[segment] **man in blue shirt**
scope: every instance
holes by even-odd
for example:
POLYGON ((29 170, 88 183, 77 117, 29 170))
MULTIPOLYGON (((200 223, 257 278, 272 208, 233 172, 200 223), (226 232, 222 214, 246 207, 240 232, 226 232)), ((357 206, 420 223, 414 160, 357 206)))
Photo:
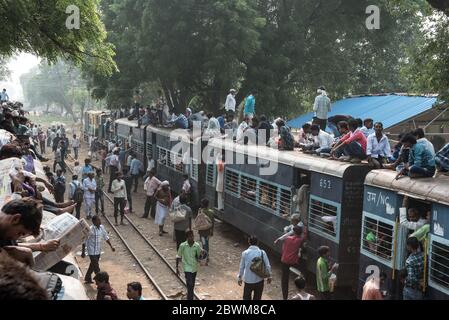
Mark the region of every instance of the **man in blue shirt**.
POLYGON ((405 164, 405 169, 400 173, 404 174, 408 174, 410 178, 414 178, 433 177, 436 171, 435 164, 435 160, 430 149, 428 148, 426 144, 418 143, 415 137, 411 134, 407 134, 401 141, 404 148, 410 148, 410 152, 409 159, 407 164, 405 164))
POLYGON ((254 96, 255 92, 255 90, 251 90, 249 93, 249 94, 245 100, 244 111, 244 117, 248 117, 251 119, 254 117, 255 113, 255 107, 256 101, 254 96))
POLYGON ((437 153, 435 157, 435 161, 439 172, 445 173, 449 172, 449 144, 447 144, 438 152, 437 153))
POLYGON ((240 264, 240 268, 238 278, 238 285, 241 286, 244 282, 244 287, 243 300, 261 300, 263 292, 265 280, 253 272, 251 268, 252 263, 255 258, 261 258, 263 259, 267 274, 270 275, 267 279, 267 283, 270 284, 272 279, 271 277, 271 267, 266 252, 258 247, 258 239, 253 236, 249 238, 249 243, 250 247, 242 253, 240 264))
POLYGON ((9 101, 9 97, 6 91, 6 89, 3 89, 2 93, 1 91, 0 94, 0 100, 2 103, 5 102, 9 101))
POLYGON ((142 162, 138 159, 137 158, 135 153, 132 153, 132 158, 130 166, 130 171, 132 178, 134 182, 134 190, 135 194, 137 192, 138 182, 139 177, 142 169, 142 162))

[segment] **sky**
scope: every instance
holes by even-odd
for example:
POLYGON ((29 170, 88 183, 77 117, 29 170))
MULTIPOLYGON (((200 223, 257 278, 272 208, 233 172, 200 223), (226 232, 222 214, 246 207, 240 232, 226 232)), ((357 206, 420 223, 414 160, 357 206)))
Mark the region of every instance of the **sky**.
POLYGON ((35 66, 39 64, 40 60, 38 57, 28 53, 21 53, 11 59, 8 65, 8 67, 11 72, 10 78, 5 81, 0 81, 0 88, 6 88, 11 101, 23 101, 23 91, 20 82, 20 76, 26 73, 35 66))

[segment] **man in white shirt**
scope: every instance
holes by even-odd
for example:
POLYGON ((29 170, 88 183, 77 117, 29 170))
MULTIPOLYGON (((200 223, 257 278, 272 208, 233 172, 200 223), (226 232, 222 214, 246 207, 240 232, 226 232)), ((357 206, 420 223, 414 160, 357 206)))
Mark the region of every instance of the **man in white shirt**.
POLYGON ((154 169, 149 172, 149 175, 144 184, 144 189, 146 193, 146 199, 143 218, 148 218, 149 214, 154 219, 155 215, 156 200, 154 196, 161 183, 161 182, 155 175, 155 171, 154 169))
POLYGON ((97 216, 94 216, 92 220, 93 224, 90 228, 89 234, 85 243, 83 244, 81 257, 84 258, 85 256, 85 250, 87 246, 87 253, 90 259, 90 264, 84 278, 86 284, 93 284, 91 276, 94 271, 96 275, 100 270, 99 263, 101 252, 101 244, 104 239, 110 246, 112 251, 115 252, 115 248, 111 244, 108 234, 104 227, 101 223, 101 219, 97 216))
POLYGON ((320 129, 319 125, 312 125, 311 128, 311 133, 314 139, 314 143, 311 147, 313 152, 319 154, 323 152, 326 153, 330 153, 332 146, 334 140, 332 135, 320 129))
POLYGON ((367 138, 372 134, 375 132, 373 125, 374 121, 373 120, 368 118, 364 120, 364 125, 360 130, 362 131, 366 138, 367 138))
POLYGON ((123 173, 119 172, 116 179, 112 182, 111 191, 113 192, 114 196, 114 213, 115 223, 117 227, 118 225, 118 210, 120 210, 121 220, 121 224, 124 225, 123 218, 124 220, 124 211, 127 199, 127 192, 125 180, 123 178, 123 173))
POLYGON ((377 169, 382 169, 385 162, 386 164, 387 159, 391 157, 391 147, 387 136, 383 132, 383 123, 377 122, 374 126, 375 132, 368 136, 367 143, 367 151, 366 153, 368 157, 368 161, 371 166, 377 169))
POLYGON ((231 89, 229 95, 228 95, 226 100, 225 107, 226 112, 230 112, 235 113, 236 103, 235 94, 236 96, 236 91, 235 89, 231 89))
POLYGON ((84 193, 84 197, 83 202, 84 202, 87 219, 91 219, 92 215, 93 207, 95 203, 96 182, 94 178, 94 174, 93 172, 89 172, 86 179, 84 179, 82 184, 83 186, 84 193))
POLYGON ((80 140, 81 139, 77 138, 76 133, 74 136, 73 134, 72 147, 74 151, 74 154, 75 160, 78 160, 78 152, 80 145, 80 140))
POLYGON ((249 117, 245 117, 244 119, 237 129, 236 142, 240 144, 244 144, 244 135, 245 131, 249 128, 249 124, 250 120, 249 117))

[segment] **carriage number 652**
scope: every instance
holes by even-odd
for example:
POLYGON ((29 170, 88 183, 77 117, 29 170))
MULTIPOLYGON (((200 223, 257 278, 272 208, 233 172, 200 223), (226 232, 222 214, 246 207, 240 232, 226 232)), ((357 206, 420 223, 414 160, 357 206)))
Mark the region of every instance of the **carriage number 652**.
POLYGON ((331 189, 332 185, 331 184, 331 180, 324 179, 320 179, 320 187, 323 189, 331 189))

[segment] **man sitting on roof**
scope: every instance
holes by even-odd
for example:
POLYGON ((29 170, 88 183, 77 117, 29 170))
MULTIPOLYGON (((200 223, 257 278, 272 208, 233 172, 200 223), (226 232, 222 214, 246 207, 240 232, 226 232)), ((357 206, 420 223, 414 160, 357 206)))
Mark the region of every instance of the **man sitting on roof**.
POLYGON ((361 130, 367 138, 372 134, 374 133, 373 123, 374 123, 373 119, 367 118, 369 119, 365 119, 363 123, 364 123, 364 125, 361 129, 361 130))
POLYGON ((331 150, 333 142, 333 137, 328 133, 320 129, 321 128, 317 125, 312 125, 311 128, 311 132, 314 139, 314 140, 313 144, 309 147, 304 147, 305 151, 307 152, 311 151, 310 152, 319 154, 323 152, 328 152, 331 150))
POLYGON ((391 149, 389 141, 387 136, 383 132, 383 123, 377 122, 374 126, 375 133, 370 134, 367 141, 367 151, 368 161, 371 166, 377 169, 381 169, 391 155, 391 149))
POLYGON ((437 153, 435 157, 435 161, 437 168, 438 172, 444 173, 447 174, 449 173, 449 143, 448 143, 437 153))
POLYGON ((407 134, 401 141, 405 148, 410 148, 410 152, 409 159, 407 164, 405 164, 405 168, 401 171, 400 175, 407 175, 411 178, 432 177, 434 176, 436 170, 435 165, 435 160, 431 150, 426 144, 422 143, 418 143, 415 137, 411 134, 407 134))
POLYGON ((360 163, 360 161, 366 158, 366 153, 367 141, 362 131, 358 129, 358 121, 352 118, 349 123, 349 128, 351 131, 339 140, 339 142, 335 145, 331 151, 331 155, 332 155, 334 159, 349 160, 353 163, 360 163), (344 153, 345 157, 343 155, 344 153))

